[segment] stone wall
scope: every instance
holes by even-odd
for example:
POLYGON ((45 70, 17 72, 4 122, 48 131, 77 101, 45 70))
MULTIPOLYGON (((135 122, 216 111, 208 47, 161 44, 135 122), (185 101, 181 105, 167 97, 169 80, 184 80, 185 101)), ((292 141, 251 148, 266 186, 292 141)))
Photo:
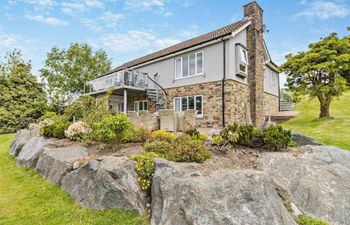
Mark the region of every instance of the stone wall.
MULTIPOLYGON (((203 95, 203 117, 197 118, 198 125, 199 127, 214 128, 222 127, 222 81, 216 81, 216 82, 202 83, 200 84, 184 86, 176 88, 167 89, 168 99, 168 108, 173 109, 174 107, 174 98, 179 97, 197 95, 203 95)), ((249 89, 247 85, 233 80, 225 80, 225 124, 236 122, 239 123, 247 123, 247 108, 249 105, 249 89)))
POLYGON ((128 111, 134 111, 134 103, 135 101, 146 100, 148 101, 148 108, 151 113, 155 112, 156 110, 155 102, 150 100, 147 96, 145 92, 144 94, 142 94, 134 96, 128 96, 128 107, 127 105, 128 111))
POLYGON ((279 100, 278 96, 273 95, 265 92, 264 95, 264 114, 265 116, 274 114, 279 111, 279 100))

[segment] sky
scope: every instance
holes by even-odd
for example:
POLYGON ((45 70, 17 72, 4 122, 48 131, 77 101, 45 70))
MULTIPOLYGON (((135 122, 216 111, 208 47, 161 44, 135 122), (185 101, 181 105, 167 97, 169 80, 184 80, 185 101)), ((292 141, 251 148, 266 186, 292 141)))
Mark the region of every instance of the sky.
MULTIPOLYGON (((112 61, 112 66, 115 67, 125 62, 213 30, 237 21, 243 18, 243 5, 251 1, 247 0, 128 0, 0 0, 0 60, 2 60, 6 52, 11 51, 15 48, 21 50, 26 60, 31 60, 33 67, 33 73, 38 76, 47 54, 53 46, 67 49, 72 42, 87 43, 95 50, 100 49, 105 50, 112 61)), ((264 22, 269 32, 265 34, 265 39, 273 61, 279 64, 283 63, 285 55, 306 50, 309 43, 316 41, 332 32, 337 32, 341 37, 350 33, 345 29, 350 25, 350 0, 259 0, 258 2, 264 11, 264 22)))

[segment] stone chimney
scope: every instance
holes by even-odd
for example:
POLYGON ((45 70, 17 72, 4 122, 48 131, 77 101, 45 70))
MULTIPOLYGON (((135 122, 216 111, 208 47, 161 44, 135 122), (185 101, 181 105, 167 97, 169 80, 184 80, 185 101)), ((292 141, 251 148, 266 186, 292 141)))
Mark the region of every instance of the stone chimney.
POLYGON ((250 109, 252 121, 253 125, 260 127, 264 124, 263 105, 264 99, 264 73, 263 56, 264 52, 263 33, 263 11, 261 7, 254 1, 243 6, 244 10, 244 17, 251 21, 251 25, 247 29, 247 44, 249 60, 248 75, 248 82, 250 89, 250 109))

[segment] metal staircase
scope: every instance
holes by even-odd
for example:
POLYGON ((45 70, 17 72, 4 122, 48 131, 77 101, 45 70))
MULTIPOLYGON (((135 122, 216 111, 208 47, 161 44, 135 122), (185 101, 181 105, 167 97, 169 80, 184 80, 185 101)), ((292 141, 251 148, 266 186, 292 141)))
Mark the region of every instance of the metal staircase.
MULTIPOLYGON (((146 89, 148 98, 152 100, 151 101, 155 102, 156 108, 156 110, 161 109, 167 109, 167 94, 164 88, 157 82, 148 75, 147 76, 148 80, 152 82, 152 83, 156 85, 152 88, 150 87, 149 82, 146 89)), ((157 73, 154 75, 156 76, 159 74, 157 73)))

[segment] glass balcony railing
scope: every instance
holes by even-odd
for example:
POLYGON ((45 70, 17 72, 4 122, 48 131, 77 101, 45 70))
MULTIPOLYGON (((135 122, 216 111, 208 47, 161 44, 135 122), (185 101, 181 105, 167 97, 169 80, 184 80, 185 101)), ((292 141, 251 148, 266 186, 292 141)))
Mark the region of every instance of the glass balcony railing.
POLYGON ((107 91, 108 89, 113 87, 118 89, 119 88, 124 88, 145 89, 147 86, 147 74, 136 71, 127 70, 123 70, 108 75, 103 77, 97 78, 87 82, 85 85, 85 91, 84 89, 85 94, 101 93, 107 91))

